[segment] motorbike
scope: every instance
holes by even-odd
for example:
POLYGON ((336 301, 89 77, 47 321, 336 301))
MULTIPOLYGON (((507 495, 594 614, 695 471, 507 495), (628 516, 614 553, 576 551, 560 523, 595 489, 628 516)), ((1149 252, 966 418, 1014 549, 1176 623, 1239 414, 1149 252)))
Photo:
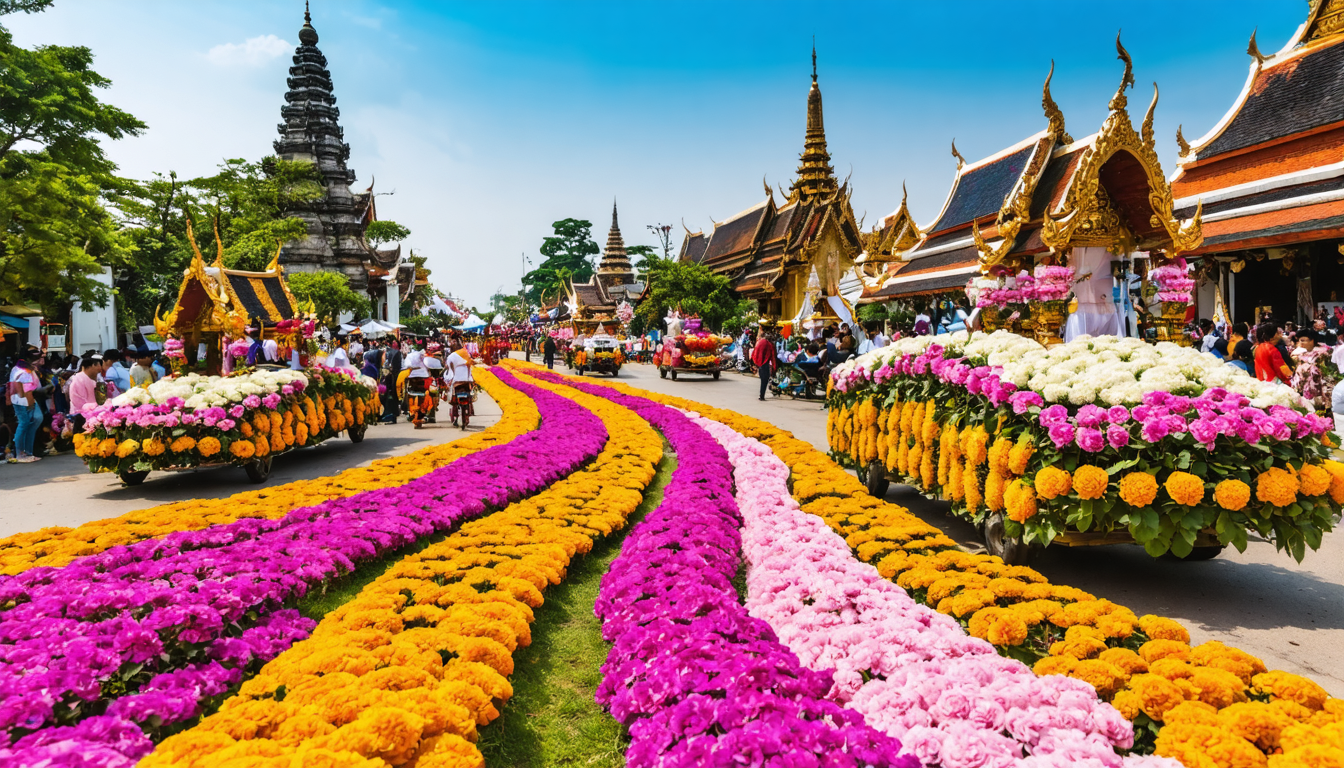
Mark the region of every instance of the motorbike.
POLYGON ((467 428, 470 416, 474 415, 475 386, 474 382, 458 382, 453 385, 452 393, 450 398, 452 423, 463 430, 467 428))
POLYGON ((824 398, 826 389, 826 378, 830 370, 822 362, 794 362, 779 367, 774 374, 769 385, 769 390, 777 396, 789 396, 793 398, 815 399, 824 398))

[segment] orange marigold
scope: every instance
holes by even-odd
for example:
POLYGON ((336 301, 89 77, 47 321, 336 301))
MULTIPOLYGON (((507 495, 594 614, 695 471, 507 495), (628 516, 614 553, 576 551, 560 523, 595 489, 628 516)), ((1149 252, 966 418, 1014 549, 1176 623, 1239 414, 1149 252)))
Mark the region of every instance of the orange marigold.
POLYGON ((1239 479, 1227 478, 1218 483, 1214 491, 1214 498, 1221 508, 1233 511, 1238 511, 1244 508, 1250 499, 1251 491, 1249 485, 1239 479))
POLYGON ((1030 460, 1034 452, 1034 443, 1029 433, 1024 433, 1010 451, 1008 466, 1009 471, 1020 476, 1025 474, 1030 460))
POLYGON ((1284 507, 1289 506, 1296 502, 1299 485, 1298 479, 1293 473, 1278 467, 1272 467, 1260 474, 1257 480, 1256 496, 1258 500, 1278 507, 1284 507))
POLYGON ((1318 496, 1326 493, 1330 488, 1333 479, 1330 473, 1320 466, 1305 464, 1299 472, 1300 493, 1304 496, 1318 496))
POLYGON ((1037 472, 1034 479, 1035 491, 1040 498, 1049 500, 1069 493, 1072 487, 1072 477, 1067 471, 1054 467, 1045 467, 1037 472))
POLYGON ((244 459, 251 458, 256 452, 256 447, 251 441, 243 439, 241 440, 236 440, 231 443, 229 448, 230 454, 238 458, 244 459))
POLYGON ((203 438, 199 441, 197 446, 202 456, 209 457, 218 453, 221 449, 221 444, 219 440, 211 435, 203 438))
POLYGON ((996 512, 1004 509, 1005 499, 1005 480, 1000 474, 991 470, 985 482, 984 495, 985 506, 991 511, 996 512))
POLYGON ((1093 500, 1101 498, 1105 494, 1110 482, 1109 474, 1103 469, 1092 465, 1082 465, 1075 470, 1072 480, 1072 486, 1082 500, 1093 500))
POLYGON ((1139 625, 1143 632, 1152 640, 1168 640, 1188 644, 1190 640, 1189 632, 1179 623, 1171 619, 1150 614, 1139 617, 1139 625))
POLYGON ((1273 671, 1256 675, 1253 679, 1254 688, 1258 693, 1271 695, 1275 698, 1286 699, 1313 710, 1321 710, 1329 696, 1321 686, 1301 676, 1281 671, 1273 671))
POLYGON ((1035 491, 1021 479, 1011 481, 1006 490, 1004 499, 1007 517, 1017 522, 1023 523, 1035 516, 1038 510, 1035 491))
POLYGON ((1122 500, 1134 507, 1145 507, 1152 503, 1156 496, 1158 488, 1157 480, 1150 473, 1137 471, 1124 475, 1119 484, 1119 493, 1122 500))
POLYGON ((183 436, 176 439, 171 443, 170 448, 174 453, 180 453, 191 450, 197 445, 195 439, 189 436, 183 436))
MULTIPOLYGON (((1130 678, 1127 694, 1132 694, 1135 698, 1133 706, 1154 720, 1161 722, 1168 711, 1185 701, 1185 697, 1178 685, 1160 676, 1151 674, 1139 674, 1130 678)), ((1121 696, 1116 696, 1117 708, 1120 708, 1121 696)))
POLYGON ((1190 473, 1179 471, 1175 471, 1170 474, 1164 484, 1167 493, 1172 500, 1179 504, 1186 506, 1195 506, 1202 502, 1205 492, 1205 487, 1202 479, 1190 473))
POLYGON ((127 439, 118 444, 116 451, 116 456, 120 458, 126 458, 140 451, 140 443, 132 439, 127 439))

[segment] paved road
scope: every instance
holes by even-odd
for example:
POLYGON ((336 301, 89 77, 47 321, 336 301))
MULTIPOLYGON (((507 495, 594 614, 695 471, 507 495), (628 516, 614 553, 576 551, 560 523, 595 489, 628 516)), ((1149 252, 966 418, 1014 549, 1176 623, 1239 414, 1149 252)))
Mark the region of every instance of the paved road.
MULTIPOLYGON (((1120 546, 1079 549, 1050 547, 1034 566, 1055 582, 1079 587, 1143 613, 1156 613, 1183 620, 1198 642, 1215 638, 1261 656, 1269 666, 1309 675, 1336 696, 1344 696, 1344 531, 1326 536, 1324 547, 1300 565, 1265 542, 1253 542, 1243 555, 1230 550, 1215 560, 1195 564, 1148 557, 1139 546, 1120 546)), ((155 473, 139 488, 124 488, 110 475, 90 475, 71 454, 28 465, 0 465, 0 536, 52 525, 75 525, 160 503, 187 498, 218 498, 253 487, 238 468, 184 473, 155 473)), ((660 379, 654 367, 633 364, 623 367, 621 381, 734 410, 776 423, 825 451, 825 414, 819 402, 770 399, 757 401, 758 380, 728 373, 720 380, 684 377, 676 382, 660 379)), ((268 485, 331 474, 349 466, 458 438, 462 432, 443 424, 417 432, 404 423, 371 430, 361 446, 339 439, 280 458, 268 485)), ((893 486, 887 496, 969 547, 979 547, 979 536, 972 527, 947 515, 946 504, 925 499, 907 486, 893 486)), ((498 420, 498 408, 484 396, 477 404, 479 426, 498 420)))
POLYGON ((447 408, 440 408, 440 422, 417 431, 403 419, 398 424, 370 427, 363 442, 356 446, 343 436, 275 458, 272 475, 262 486, 250 483, 242 469, 233 467, 177 472, 155 472, 138 488, 125 487, 115 475, 88 473, 82 461, 71 453, 48 457, 31 464, 0 464, 0 537, 50 526, 74 526, 173 501, 196 498, 223 498, 242 491, 335 474, 348 467, 364 465, 376 459, 404 454, 430 444, 450 442, 496 423, 501 415, 497 405, 483 392, 475 405, 477 414, 466 432, 448 424, 447 408))
MULTIPOLYGON (((1326 536, 1321 551, 1309 553, 1301 566, 1266 542, 1252 542, 1244 554, 1230 548, 1213 561, 1188 563, 1166 558, 1154 560, 1136 545, 1081 548, 1050 547, 1033 566, 1055 582, 1074 586, 1127 606, 1140 614, 1153 613, 1180 619, 1191 631, 1193 641, 1219 640, 1258 655, 1268 666, 1310 676, 1335 696, 1344 698, 1344 529, 1326 536)), ((662 380, 651 366, 626 365, 620 375, 628 383, 730 409, 773 422, 825 451, 825 414, 816 403, 769 398, 764 403, 757 401, 758 379, 728 373, 719 381, 700 379, 662 380)), ((973 527, 948 515, 946 503, 928 500, 907 486, 893 485, 886 498, 907 508, 966 546, 980 547, 980 536, 973 527)))

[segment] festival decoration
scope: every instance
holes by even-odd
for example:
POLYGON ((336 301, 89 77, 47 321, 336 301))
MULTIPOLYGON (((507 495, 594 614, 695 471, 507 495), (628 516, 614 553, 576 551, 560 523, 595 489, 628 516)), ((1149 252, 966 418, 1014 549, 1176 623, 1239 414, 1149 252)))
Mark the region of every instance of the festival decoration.
POLYGON ((1266 537, 1299 560, 1331 530, 1344 502, 1344 482, 1332 493, 1333 467, 1322 439, 1333 423, 1314 414, 1292 390, 1263 383, 1193 350, 1111 337, 1083 339, 1049 348, 1007 333, 971 338, 963 334, 908 339, 839 366, 832 374, 828 435, 834 455, 844 463, 902 476, 917 487, 951 501, 958 515, 979 523, 1003 517, 1006 535, 1041 544, 1125 532, 1155 557, 1167 551, 1186 557, 1197 547, 1245 546, 1249 531, 1266 537), (1256 490, 1244 503, 1236 482, 1256 490))

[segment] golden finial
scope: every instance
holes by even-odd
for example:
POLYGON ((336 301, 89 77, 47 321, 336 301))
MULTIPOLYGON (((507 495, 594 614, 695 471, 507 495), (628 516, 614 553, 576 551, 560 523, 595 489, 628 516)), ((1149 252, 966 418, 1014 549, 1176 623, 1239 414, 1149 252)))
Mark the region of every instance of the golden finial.
POLYGON ((204 265, 204 257, 200 250, 197 242, 194 236, 194 232, 191 218, 188 214, 185 218, 187 238, 194 254, 193 265, 199 264, 202 268, 204 265))
POLYGON ((1176 134, 1176 140, 1180 151, 1179 154, 1180 157, 1185 157, 1189 155, 1192 148, 1183 135, 1183 125, 1179 125, 1176 134))
POLYGON ((1159 100, 1159 90, 1156 82, 1153 82, 1154 94, 1141 126, 1141 138, 1145 146, 1150 148, 1154 148, 1154 121, 1155 109, 1159 100))
POLYGON ((271 273, 277 273, 280 271, 279 260, 283 246, 283 242, 277 239, 277 249, 273 258, 268 264, 265 269, 266 272, 271 273))
POLYGON ((1132 59, 1122 43, 1120 34, 1118 32, 1116 42, 1118 58, 1125 63, 1125 71, 1116 94, 1110 102, 1109 108, 1112 112, 1125 110, 1127 104, 1127 98, 1124 91, 1135 84, 1132 59))
POLYGON ((767 177, 763 175, 763 186, 766 193, 768 199, 773 199, 773 191, 768 184, 767 177))
POLYGON ((1049 129, 1055 136, 1058 142, 1065 145, 1073 143, 1073 138, 1066 132, 1064 114, 1052 97, 1050 86, 1055 69, 1055 63, 1052 59, 1049 73, 1043 87, 1043 106, 1045 115, 1049 121, 1049 129))
POLYGON ((815 36, 813 36, 812 57, 812 78, 815 83, 817 80, 817 59, 815 41, 815 36))
POLYGON ((219 229, 219 221, 217 215, 213 221, 213 229, 217 247, 216 266, 222 270, 224 267, 224 250, 220 236, 219 229))
POLYGON ((1247 53, 1255 59, 1258 67, 1263 65, 1267 57, 1264 56, 1258 47, 1257 39, 1258 27, 1252 34, 1247 49, 1247 53))
POLYGON ((908 192, 905 180, 903 180, 902 184, 903 194, 901 204, 902 208, 906 206, 908 198, 908 192))
POLYGON ((955 143, 955 139, 952 140, 951 149, 952 154, 958 161, 957 169, 960 170, 966 165, 966 160, 957 149, 955 143))

